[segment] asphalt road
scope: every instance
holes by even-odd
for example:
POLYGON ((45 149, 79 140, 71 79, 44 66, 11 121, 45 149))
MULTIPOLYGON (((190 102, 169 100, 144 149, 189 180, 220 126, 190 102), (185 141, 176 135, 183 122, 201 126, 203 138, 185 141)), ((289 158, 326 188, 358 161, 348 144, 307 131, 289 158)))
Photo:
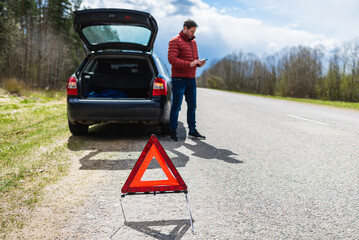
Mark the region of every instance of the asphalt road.
MULTIPOLYGON (((152 132, 157 132, 153 127, 141 127, 104 125, 92 127, 88 137, 69 137, 68 147, 79 156, 67 178, 48 189, 49 199, 37 210, 49 213, 45 216, 33 218, 32 224, 24 230, 29 237, 57 237, 61 239, 106 239, 114 232, 113 239, 359 239, 359 112, 205 89, 198 89, 197 123, 199 132, 208 138, 204 141, 194 141, 187 138, 186 105, 182 106, 179 129, 179 143, 170 142, 167 135, 158 138, 189 188, 189 201, 194 221, 195 234, 191 233, 190 223, 184 194, 126 196, 122 201, 127 222, 125 223, 119 200, 120 190, 152 132), (76 142, 86 142, 78 148, 76 142)), ((158 165, 152 163, 144 175, 150 180, 164 175, 158 165)))

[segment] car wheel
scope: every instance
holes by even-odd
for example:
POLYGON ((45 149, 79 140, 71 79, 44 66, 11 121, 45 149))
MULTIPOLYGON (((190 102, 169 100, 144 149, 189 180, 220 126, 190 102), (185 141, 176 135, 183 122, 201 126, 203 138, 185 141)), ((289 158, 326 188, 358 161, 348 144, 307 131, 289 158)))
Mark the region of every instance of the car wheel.
POLYGON ((161 134, 164 135, 169 135, 170 133, 170 128, 169 124, 161 124, 161 134))
POLYGON ((89 126, 87 125, 77 123, 75 124, 70 123, 70 121, 68 121, 68 124, 70 132, 74 135, 84 135, 88 133, 88 130, 89 126))

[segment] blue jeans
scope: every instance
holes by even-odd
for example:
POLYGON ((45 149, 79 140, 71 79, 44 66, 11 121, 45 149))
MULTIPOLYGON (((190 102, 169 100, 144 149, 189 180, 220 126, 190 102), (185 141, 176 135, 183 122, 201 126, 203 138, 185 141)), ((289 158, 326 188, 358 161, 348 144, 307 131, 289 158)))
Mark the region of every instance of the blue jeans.
POLYGON ((196 128, 195 114, 196 106, 196 82, 195 78, 188 78, 172 77, 172 104, 170 116, 170 128, 177 131, 179 111, 180 113, 183 98, 183 94, 187 103, 187 121, 189 128, 189 133, 193 133, 196 128))

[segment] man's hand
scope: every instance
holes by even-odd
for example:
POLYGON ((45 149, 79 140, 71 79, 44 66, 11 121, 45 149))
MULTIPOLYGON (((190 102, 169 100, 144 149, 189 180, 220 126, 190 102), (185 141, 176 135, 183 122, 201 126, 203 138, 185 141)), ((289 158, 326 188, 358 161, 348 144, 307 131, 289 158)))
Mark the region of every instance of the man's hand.
POLYGON ((198 60, 193 60, 195 61, 191 62, 190 67, 196 67, 194 66, 201 67, 204 65, 205 65, 206 61, 198 60))

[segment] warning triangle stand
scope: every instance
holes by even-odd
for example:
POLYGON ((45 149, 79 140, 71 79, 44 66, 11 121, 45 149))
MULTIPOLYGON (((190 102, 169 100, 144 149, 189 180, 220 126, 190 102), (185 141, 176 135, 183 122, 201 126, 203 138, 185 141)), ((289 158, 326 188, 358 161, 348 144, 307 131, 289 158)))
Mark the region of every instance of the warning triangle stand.
POLYGON ((179 192, 184 192, 187 190, 187 186, 180 175, 172 162, 154 134, 150 138, 131 172, 123 187, 121 191, 124 194, 148 193, 152 193, 179 192), (157 160, 157 161, 168 179, 166 180, 155 180, 147 181, 141 180, 150 163, 153 159, 157 160))
MULTIPOLYGON (((127 222, 121 199, 127 195, 146 194, 150 194, 181 193, 185 193, 186 200, 192 229, 192 233, 194 233, 193 220, 190 209, 188 198, 187 186, 162 146, 155 135, 153 133, 145 146, 140 156, 121 190, 122 194, 120 200, 122 212, 124 219, 126 225, 127 222), (156 159, 167 178, 166 180, 149 180, 151 181, 141 180, 145 172, 153 159, 156 159)), ((114 227, 113 225, 111 237, 115 235, 118 230, 114 232, 114 227)))

